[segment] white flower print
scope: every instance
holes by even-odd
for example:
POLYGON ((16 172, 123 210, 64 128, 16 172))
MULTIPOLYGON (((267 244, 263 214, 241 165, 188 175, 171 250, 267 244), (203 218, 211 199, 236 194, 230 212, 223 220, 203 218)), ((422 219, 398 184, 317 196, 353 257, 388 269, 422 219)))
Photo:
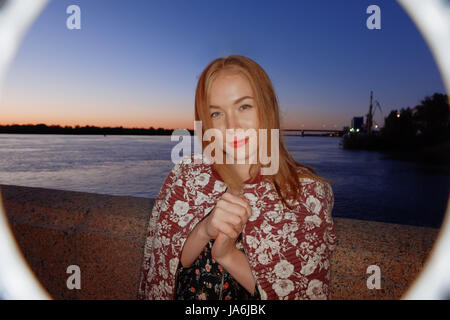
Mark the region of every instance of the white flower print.
POLYGON ((191 214, 187 214, 180 218, 180 219, 178 223, 179 226, 183 227, 187 225, 192 219, 194 216, 191 214))
POLYGON ((278 241, 274 241, 268 240, 267 242, 269 246, 269 247, 272 251, 273 254, 275 254, 280 251, 280 243, 278 241))
POLYGON ((316 248, 316 252, 318 255, 322 255, 325 251, 326 246, 323 242, 321 245, 316 248))
POLYGON ((170 273, 172 274, 176 274, 178 264, 179 260, 178 258, 174 258, 170 259, 169 263, 170 269, 170 273))
POLYGON ((154 240, 153 245, 155 249, 157 249, 161 248, 161 242, 159 238, 157 236, 154 240))
POLYGON ((256 202, 258 199, 254 194, 250 193, 244 193, 244 196, 249 200, 251 204, 256 202))
POLYGON ((246 241, 247 243, 250 247, 255 249, 258 248, 259 244, 259 242, 255 237, 247 235, 246 237, 246 241))
POLYGON ((176 178, 177 177, 180 176, 181 172, 181 169, 180 164, 178 164, 174 166, 172 170, 172 172, 176 178))
MULTIPOLYGON (((296 223, 288 223, 285 225, 287 229, 286 228, 286 232, 296 232, 298 229, 298 224, 296 223)), ((284 225, 283 228, 284 230, 284 225)))
MULTIPOLYGON (((153 253, 150 253, 149 256, 149 264, 148 268, 151 270, 153 270, 155 266, 155 257, 153 253)), ((147 274, 147 281, 151 281, 153 278, 155 274, 155 273, 147 274)))
POLYGON ((305 221, 305 226, 307 230, 310 230, 316 227, 318 227, 320 226, 322 221, 319 216, 315 215, 311 216, 307 216, 304 221, 305 221))
POLYGON ((272 287, 280 298, 281 297, 287 296, 294 288, 293 282, 291 280, 287 279, 283 279, 276 281, 272 286, 272 287))
POLYGON ((279 211, 269 211, 264 214, 268 217, 266 218, 268 218, 275 223, 279 223, 282 219, 282 216, 279 211))
MULTIPOLYGON (((164 211, 163 212, 167 210, 168 208, 168 201, 167 199, 171 196, 170 192, 167 192, 166 196, 165 198, 161 200, 160 205, 160 211, 164 211)), ((157 214, 159 215, 159 211, 157 214)))
POLYGON ((322 184, 317 184, 317 185, 314 190, 317 196, 320 196, 318 197, 323 198, 325 194, 324 193, 324 189, 322 184))
POLYGON ((293 221, 297 221, 297 215, 293 212, 289 211, 285 211, 284 214, 284 219, 293 221))
POLYGON ((252 205, 252 216, 247 220, 250 221, 254 221, 259 217, 260 213, 260 209, 257 207, 253 207, 252 205))
POLYGON ((305 240, 309 241, 309 242, 313 243, 317 241, 318 241, 318 237, 316 233, 314 232, 312 233, 305 233, 305 240))
POLYGON ((201 192, 197 192, 197 196, 195 198, 195 205, 200 205, 206 201, 208 200, 208 198, 205 194, 201 192))
POLYGON ((315 214, 319 214, 322 207, 321 203, 318 199, 311 195, 307 197, 306 204, 311 211, 315 214))
POLYGON ((178 216, 182 216, 186 214, 188 212, 189 208, 189 204, 186 202, 178 200, 176 200, 174 205, 173 207, 174 211, 178 216))
POLYGON ((271 193, 268 193, 267 196, 269 200, 274 200, 275 198, 275 194, 271 193))
POLYGON ((270 262, 267 254, 265 253, 263 253, 258 255, 258 260, 261 264, 266 265, 270 262))
POLYGON ((169 245, 170 243, 170 239, 164 236, 162 236, 161 239, 161 243, 165 246, 169 245))
POLYGON ((285 260, 282 260, 276 264, 274 268, 274 270, 277 276, 281 278, 287 278, 292 274, 294 270, 294 266, 292 264, 285 260))
POLYGON ((307 263, 303 266, 300 272, 304 275, 306 276, 312 274, 316 268, 319 262, 316 256, 313 256, 309 258, 307 263))
POLYGON ((175 186, 179 186, 182 187, 183 186, 183 182, 182 179, 177 179, 176 183, 175 181, 175 186))
POLYGON ((322 281, 316 279, 309 281, 308 287, 306 291, 307 296, 311 299, 316 299, 325 300, 328 298, 327 297, 324 292, 324 286, 322 282, 322 281))
POLYGON ((221 193, 225 191, 227 187, 226 184, 219 180, 216 180, 214 184, 214 192, 221 193))
POLYGON ((171 292, 171 287, 167 281, 162 281, 161 285, 161 289, 168 293, 169 292, 171 292))
POLYGON ((270 233, 273 228, 266 220, 264 220, 261 225, 261 230, 265 233, 270 233))
POLYGON ((288 235, 288 239, 289 243, 290 243, 294 246, 296 246, 298 242, 298 239, 296 238, 294 233, 292 233, 288 235))
POLYGON ((267 294, 262 288, 259 284, 258 286, 258 290, 260 294, 261 300, 267 300, 267 294))
POLYGON ((167 280, 168 274, 168 273, 166 269, 165 267, 164 269, 164 267, 160 265, 159 268, 159 272, 165 280, 166 278, 167 280))
POLYGON ((303 183, 301 184, 309 184, 314 182, 315 181, 309 178, 300 178, 299 181, 303 183))
POLYGON ((181 158, 179 163, 185 165, 191 164, 192 162, 193 154, 187 154, 189 155, 185 155, 181 158))
POLYGON ((195 184, 203 187, 208 184, 209 180, 209 175, 206 173, 202 173, 195 176, 195 184))

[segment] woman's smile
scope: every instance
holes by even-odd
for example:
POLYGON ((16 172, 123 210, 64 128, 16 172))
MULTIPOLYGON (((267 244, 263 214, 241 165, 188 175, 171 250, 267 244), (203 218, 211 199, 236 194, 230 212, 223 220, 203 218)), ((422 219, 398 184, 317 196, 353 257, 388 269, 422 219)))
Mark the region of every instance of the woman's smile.
POLYGON ((248 142, 249 138, 249 137, 244 138, 246 139, 238 140, 233 140, 233 142, 230 142, 229 145, 235 148, 238 148, 243 146, 248 142))

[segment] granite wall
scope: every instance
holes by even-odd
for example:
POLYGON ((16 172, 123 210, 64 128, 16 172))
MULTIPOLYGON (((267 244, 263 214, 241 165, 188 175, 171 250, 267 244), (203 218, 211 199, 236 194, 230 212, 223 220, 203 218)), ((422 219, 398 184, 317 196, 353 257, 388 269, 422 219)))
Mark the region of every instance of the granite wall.
MULTIPOLYGON (((146 228, 153 203, 152 199, 124 196, 116 196, 6 185, 0 185, 0 192, 3 198, 4 207, 19 245, 34 272, 51 295, 56 299, 136 299, 146 228), (66 281, 69 276, 66 272, 69 265, 78 265, 81 270, 81 289, 68 290, 66 281)), ((332 269, 331 291, 333 299, 399 299, 419 273, 438 233, 437 229, 340 218, 334 218, 338 239, 337 247, 331 261, 332 269), (369 275, 365 272, 369 265, 378 265, 381 270, 381 289, 368 290, 366 282, 369 275)))

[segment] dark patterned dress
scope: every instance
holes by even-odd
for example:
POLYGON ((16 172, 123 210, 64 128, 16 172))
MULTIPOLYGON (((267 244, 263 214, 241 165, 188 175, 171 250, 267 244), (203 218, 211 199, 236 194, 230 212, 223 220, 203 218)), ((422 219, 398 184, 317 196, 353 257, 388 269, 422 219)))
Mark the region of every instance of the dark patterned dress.
MULTIPOLYGON (((184 268, 180 262, 178 266, 176 278, 175 300, 260 300, 260 296, 257 288, 255 286, 255 293, 252 295, 243 287, 220 265, 211 257, 211 250, 214 243, 214 238, 207 244, 197 259, 191 266, 184 268)), ((242 238, 242 233, 237 240, 239 249, 245 253, 241 244, 242 238)))

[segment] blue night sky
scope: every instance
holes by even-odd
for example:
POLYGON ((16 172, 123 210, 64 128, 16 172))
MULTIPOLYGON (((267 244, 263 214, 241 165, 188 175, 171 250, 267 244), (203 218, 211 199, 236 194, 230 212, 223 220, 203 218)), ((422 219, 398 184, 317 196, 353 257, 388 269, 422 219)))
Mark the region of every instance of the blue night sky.
MULTIPOLYGON (((125 1, 87 0, 54 0, 48 4, 27 35, 10 70, 5 89, 6 94, 0 106, 3 114, 0 124, 20 123, 140 127, 193 128, 195 87, 199 75, 210 61, 220 56, 235 54, 248 56, 260 64, 272 79, 281 107, 283 128, 340 128, 350 124, 351 117, 365 115, 368 109, 370 90, 374 90, 374 98, 379 101, 386 117, 390 110, 416 106, 426 96, 445 91, 439 72, 430 51, 414 24, 397 2, 352 0, 340 1, 183 0, 148 1, 140 0, 125 1), (376 3, 381 9, 381 30, 369 30, 366 26, 366 7, 376 3), (81 7, 81 30, 66 29, 66 9, 71 3, 81 7)), ((383 117, 379 113, 374 119, 383 125, 383 117)))

